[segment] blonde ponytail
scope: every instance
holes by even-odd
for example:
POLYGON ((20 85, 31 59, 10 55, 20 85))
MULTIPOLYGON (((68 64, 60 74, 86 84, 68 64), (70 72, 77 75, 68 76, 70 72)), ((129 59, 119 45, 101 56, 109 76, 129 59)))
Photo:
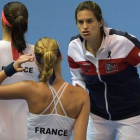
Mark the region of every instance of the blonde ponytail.
POLYGON ((56 41, 53 39, 45 37, 45 38, 40 39, 35 45, 35 54, 41 61, 40 60, 41 64, 41 68, 42 70, 40 74, 40 82, 44 82, 48 81, 51 77, 53 73, 54 68, 57 66, 58 61, 57 54, 59 50, 59 47, 56 41))

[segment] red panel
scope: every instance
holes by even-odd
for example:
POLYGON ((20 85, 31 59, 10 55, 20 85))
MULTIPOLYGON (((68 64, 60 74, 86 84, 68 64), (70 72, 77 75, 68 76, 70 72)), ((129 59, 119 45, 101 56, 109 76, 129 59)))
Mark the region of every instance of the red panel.
POLYGON ((72 58, 68 56, 67 58, 69 63, 70 68, 75 69, 80 68, 80 67, 72 58))
MULTIPOLYGON (((125 69, 129 64, 126 60, 126 58, 120 58, 118 59, 113 59, 99 60, 99 71, 100 75, 107 75, 117 73, 125 69)), ((70 67, 71 68, 75 69, 77 68, 81 68, 83 73, 83 74, 88 75, 97 75, 96 68, 90 61, 86 61, 76 62, 70 57, 68 55, 68 59, 70 67)))
POLYGON ((135 66, 139 64, 140 62, 140 58, 139 54, 140 56, 139 52, 140 54, 140 49, 139 48, 135 46, 130 52, 127 57, 126 60, 127 58, 127 62, 133 66, 135 66))

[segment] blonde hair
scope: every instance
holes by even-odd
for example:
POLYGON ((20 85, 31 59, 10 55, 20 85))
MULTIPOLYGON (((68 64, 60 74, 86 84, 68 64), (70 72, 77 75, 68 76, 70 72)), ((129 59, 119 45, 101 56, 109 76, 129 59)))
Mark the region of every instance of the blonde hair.
POLYGON ((44 82, 48 81, 51 77, 53 73, 54 67, 57 67, 58 59, 57 55, 59 50, 59 48, 58 44, 54 39, 46 37, 40 39, 36 42, 34 50, 36 57, 40 59, 41 65, 42 70, 40 74, 40 82, 44 82))

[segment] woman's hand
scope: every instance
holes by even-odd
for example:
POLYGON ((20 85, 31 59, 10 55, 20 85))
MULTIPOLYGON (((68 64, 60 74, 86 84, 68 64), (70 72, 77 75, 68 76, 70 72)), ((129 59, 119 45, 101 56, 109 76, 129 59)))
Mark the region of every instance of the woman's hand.
POLYGON ((13 65, 14 69, 18 72, 21 72, 25 70, 26 69, 22 67, 21 64, 27 62, 33 62, 34 61, 34 57, 32 57, 32 54, 25 54, 27 55, 22 55, 15 61, 13 65))

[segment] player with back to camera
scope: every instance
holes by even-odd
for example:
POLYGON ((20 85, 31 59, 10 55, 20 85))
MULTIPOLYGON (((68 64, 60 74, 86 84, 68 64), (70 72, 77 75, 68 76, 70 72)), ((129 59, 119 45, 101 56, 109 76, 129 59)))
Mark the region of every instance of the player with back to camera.
MULTIPOLYGON (((40 71, 40 82, 30 81, 24 81, 9 85, 0 86, 0 99, 26 99, 29 108, 28 117, 28 140, 55 140, 59 139, 64 140, 70 140, 71 138, 72 129, 74 129, 74 140, 86 140, 86 133, 89 114, 89 96, 86 91, 81 88, 73 86, 64 81, 61 75, 61 67, 62 55, 60 51, 59 47, 56 41, 50 38, 45 37, 40 39, 35 45, 35 50, 36 62, 40 71), (49 82, 52 78, 53 75, 56 76, 51 85, 49 82)), ((27 61, 33 61, 33 58, 29 55, 22 55, 16 62, 12 63, 5 68, 0 74, 0 83, 8 76, 10 76, 16 72, 22 71, 25 69, 21 67, 21 64, 27 61)))
MULTIPOLYGON (((19 2, 8 2, 4 7, 2 13, 1 20, 2 36, 2 40, 0 40, 0 71, 2 71, 6 65, 18 59, 19 56, 25 54, 32 54, 34 57, 34 49, 33 45, 27 44, 25 40, 25 34, 28 28, 28 13, 27 9, 24 4, 23 4, 19 2)), ((25 140, 27 137, 27 103, 23 100, 0 100, 0 140, 25 140)), ((29 63, 28 62, 22 66, 26 68, 26 69, 22 72, 17 73, 3 81, 1 85, 11 84, 19 81, 26 80, 34 80, 34 81, 38 80, 39 72, 37 65, 33 62, 29 63)))

